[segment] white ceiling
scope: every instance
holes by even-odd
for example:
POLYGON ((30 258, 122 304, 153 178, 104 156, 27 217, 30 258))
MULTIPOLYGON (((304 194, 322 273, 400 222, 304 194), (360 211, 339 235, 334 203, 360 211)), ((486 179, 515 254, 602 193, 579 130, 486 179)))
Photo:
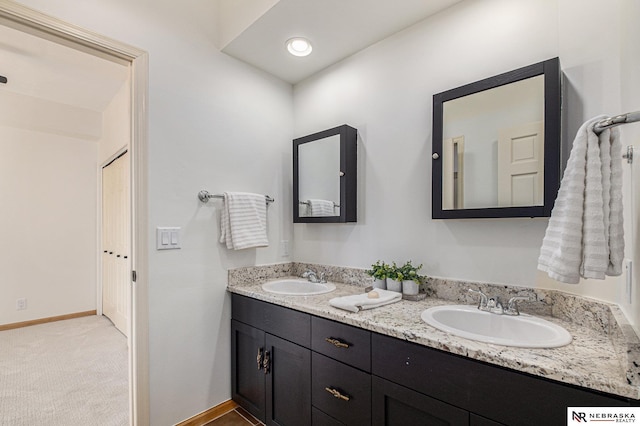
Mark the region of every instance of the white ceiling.
MULTIPOLYGON (((247 0, 243 3, 227 2, 226 9, 235 14, 234 21, 244 12, 248 27, 232 36, 222 51, 294 84, 339 61, 460 1, 452 0, 261 0, 261 9, 240 7, 258 0, 247 0), (314 49, 310 56, 302 58, 292 56, 286 50, 285 41, 294 36, 303 36, 312 41, 314 49)), ((7 26, 0 25, 0 75, 8 78, 8 84, 0 84, 0 90, 34 97, 99 112, 103 111, 129 76, 128 66, 112 62, 7 26)), ((226 19, 223 12, 219 19, 226 19)))
POLYGON ((0 25, 0 75, 7 77, 7 84, 0 84, 0 93, 6 91, 47 100, 99 112, 103 111, 129 76, 128 66, 115 63, 6 26, 0 25))
MULTIPOLYGON (((294 84, 343 59, 462 0, 280 0, 225 46, 222 51, 236 58, 255 66, 288 82, 294 84), (285 43, 290 37, 300 36, 309 39, 313 46, 313 52, 307 57, 294 57, 286 51, 285 43)), ((223 20, 229 18, 223 14, 219 18, 223 20)))

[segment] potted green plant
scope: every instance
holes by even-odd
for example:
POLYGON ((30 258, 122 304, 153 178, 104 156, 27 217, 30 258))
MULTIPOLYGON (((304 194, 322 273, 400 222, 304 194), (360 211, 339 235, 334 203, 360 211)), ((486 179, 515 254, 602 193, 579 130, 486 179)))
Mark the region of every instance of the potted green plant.
POLYGON ((375 263, 371 265, 371 269, 366 271, 369 275, 374 278, 373 288, 387 289, 387 278, 390 266, 387 264, 379 260, 375 263))
POLYGON ((418 266, 414 266, 411 261, 407 261, 402 267, 397 268, 397 279, 402 282, 402 290, 403 294, 412 295, 417 295, 419 291, 419 285, 421 284, 423 277, 418 274, 418 271, 423 267, 422 263, 418 266))
POLYGON ((387 290, 399 292, 403 291, 402 290, 402 276, 399 268, 394 261, 389 268, 387 275, 387 290))

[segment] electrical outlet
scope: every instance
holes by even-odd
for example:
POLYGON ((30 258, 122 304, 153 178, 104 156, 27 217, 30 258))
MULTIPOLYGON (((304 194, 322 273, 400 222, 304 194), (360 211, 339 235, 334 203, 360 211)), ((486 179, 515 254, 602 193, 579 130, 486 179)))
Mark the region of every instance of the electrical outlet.
POLYGON ((20 298, 16 300, 16 310, 26 310, 27 308, 27 299, 25 298, 20 298))
POLYGON ((282 257, 287 257, 290 255, 289 250, 289 241, 287 240, 282 240, 280 243, 280 253, 282 257))

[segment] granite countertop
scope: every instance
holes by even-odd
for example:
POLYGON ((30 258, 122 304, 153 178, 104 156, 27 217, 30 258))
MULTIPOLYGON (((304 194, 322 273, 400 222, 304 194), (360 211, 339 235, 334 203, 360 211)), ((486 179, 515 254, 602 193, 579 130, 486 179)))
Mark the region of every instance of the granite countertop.
POLYGON ((548 349, 517 348, 484 343, 461 338, 439 330, 423 322, 420 317, 421 312, 433 306, 455 304, 450 300, 428 297, 421 301, 402 301, 373 309, 354 313, 331 307, 328 302, 332 298, 365 292, 364 287, 350 284, 335 283, 337 289, 330 293, 313 296, 285 296, 268 293, 262 290, 261 284, 267 281, 269 277, 256 277, 252 282, 229 282, 228 291, 304 312, 437 349, 538 376, 591 389, 634 399, 640 399, 640 387, 629 384, 623 362, 618 355, 620 348, 616 348, 612 339, 595 329, 547 315, 535 315, 562 326, 570 332, 573 338, 572 343, 564 347, 548 349))

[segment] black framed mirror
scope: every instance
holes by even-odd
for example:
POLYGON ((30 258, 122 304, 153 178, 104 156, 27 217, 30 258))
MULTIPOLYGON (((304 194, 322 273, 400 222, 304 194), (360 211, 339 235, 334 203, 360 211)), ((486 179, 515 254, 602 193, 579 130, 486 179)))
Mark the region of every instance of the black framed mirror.
POLYGON ((293 223, 326 223, 357 222, 357 130, 345 124, 340 126, 295 139, 293 141, 293 223))
POLYGON ((549 217, 558 191, 560 180, 561 118, 561 76, 559 58, 554 58, 433 95, 432 190, 432 219, 472 218, 549 217))

